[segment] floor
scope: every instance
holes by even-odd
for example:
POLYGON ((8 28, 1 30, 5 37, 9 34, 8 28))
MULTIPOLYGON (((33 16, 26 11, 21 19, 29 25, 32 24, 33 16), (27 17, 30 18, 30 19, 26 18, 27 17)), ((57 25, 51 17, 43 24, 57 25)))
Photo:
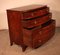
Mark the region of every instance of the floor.
POLYGON ((25 52, 22 52, 22 50, 20 46, 13 44, 15 45, 11 46, 10 45, 9 37, 8 30, 6 30, 0 31, 0 55, 60 55, 60 28, 56 28, 56 33, 55 34, 50 40, 40 47, 36 49, 33 49, 28 47, 25 52))

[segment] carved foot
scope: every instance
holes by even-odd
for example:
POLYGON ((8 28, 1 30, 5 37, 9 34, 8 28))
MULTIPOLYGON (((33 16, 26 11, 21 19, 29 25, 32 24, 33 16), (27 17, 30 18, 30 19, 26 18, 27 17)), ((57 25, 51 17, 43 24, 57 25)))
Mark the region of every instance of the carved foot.
POLYGON ((26 50, 27 46, 22 46, 22 51, 24 52, 26 50))
POLYGON ((13 42, 11 42, 10 45, 11 47, 13 44, 13 42))

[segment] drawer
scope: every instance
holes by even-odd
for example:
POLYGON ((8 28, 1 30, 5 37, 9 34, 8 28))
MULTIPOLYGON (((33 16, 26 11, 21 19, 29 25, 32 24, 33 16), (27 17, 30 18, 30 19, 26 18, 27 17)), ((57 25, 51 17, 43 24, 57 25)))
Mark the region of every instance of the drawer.
POLYGON ((29 12, 24 12, 23 15, 23 19, 30 19, 34 17, 41 16, 42 16, 48 13, 49 12, 49 8, 47 7, 43 9, 36 10, 29 12))
POLYGON ((42 45, 50 39, 55 33, 54 31, 50 31, 49 33, 43 34, 42 32, 42 36, 40 32, 40 34, 38 33, 36 37, 37 37, 37 38, 33 40, 33 46, 31 47, 36 48, 42 45))
POLYGON ((52 15, 53 14, 49 13, 44 16, 35 18, 36 19, 27 20, 23 21, 23 27, 30 28, 38 26, 50 20, 52 16, 52 15))

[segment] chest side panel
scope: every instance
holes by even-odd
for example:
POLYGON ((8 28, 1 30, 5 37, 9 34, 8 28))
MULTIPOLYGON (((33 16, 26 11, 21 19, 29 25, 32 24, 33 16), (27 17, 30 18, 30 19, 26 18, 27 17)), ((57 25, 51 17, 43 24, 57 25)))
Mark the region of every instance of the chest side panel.
POLYGON ((7 10, 8 21, 9 31, 11 40, 12 38, 14 42, 18 44, 21 44, 18 42, 22 42, 22 28, 21 24, 22 26, 21 21, 21 14, 19 12, 7 10))

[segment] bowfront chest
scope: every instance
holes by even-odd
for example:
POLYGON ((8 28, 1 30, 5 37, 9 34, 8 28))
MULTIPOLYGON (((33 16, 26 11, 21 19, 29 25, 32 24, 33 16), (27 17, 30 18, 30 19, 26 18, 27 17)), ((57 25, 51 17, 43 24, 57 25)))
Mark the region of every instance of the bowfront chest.
POLYGON ((40 46, 49 40, 55 33, 55 24, 56 26, 55 22, 56 24, 55 20, 52 19, 52 13, 50 11, 49 7, 46 5, 28 5, 30 6, 19 7, 17 8, 7 9, 7 14, 8 24, 9 30, 10 40, 10 44, 13 45, 13 43, 14 43, 21 46, 23 51, 25 51, 26 47, 36 48, 40 46))

